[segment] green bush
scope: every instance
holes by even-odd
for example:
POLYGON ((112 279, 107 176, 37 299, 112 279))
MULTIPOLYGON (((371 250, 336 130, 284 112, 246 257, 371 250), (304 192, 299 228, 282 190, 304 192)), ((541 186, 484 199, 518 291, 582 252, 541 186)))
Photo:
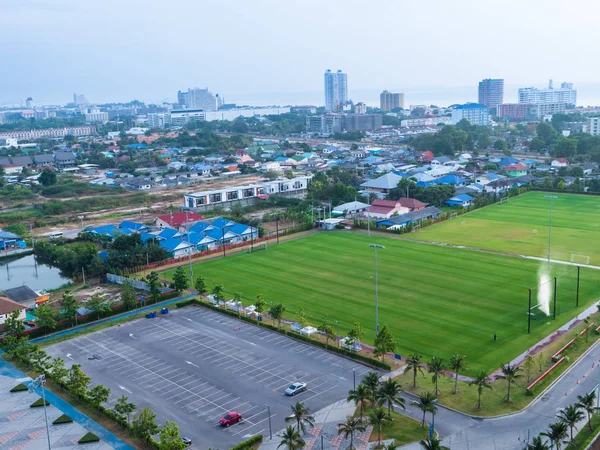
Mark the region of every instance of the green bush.
MULTIPOLYGON (((40 398, 29 406, 32 408, 44 406, 44 400, 41 398, 40 398)), ((50 404, 46 399, 45 404, 46 406, 50 405, 50 404)))
POLYGON ((27 391, 30 389, 25 384, 21 383, 11 389, 10 392, 16 392, 27 391))
POLYGON ((90 432, 89 432, 85 435, 80 439, 79 438, 78 444, 83 444, 93 442, 98 442, 100 439, 94 434, 90 432))
POLYGON ((231 448, 230 450, 246 450, 256 446, 256 444, 262 443, 263 439, 263 435, 262 434, 258 434, 239 444, 231 448))
POLYGON ((177 308, 182 308, 191 304, 195 302, 196 299, 192 298, 181 302, 178 302, 175 304, 177 308))
POLYGON ((67 423, 71 423, 74 421, 68 415, 64 414, 62 414, 62 415, 53 421, 52 424, 56 425, 59 424, 67 423))

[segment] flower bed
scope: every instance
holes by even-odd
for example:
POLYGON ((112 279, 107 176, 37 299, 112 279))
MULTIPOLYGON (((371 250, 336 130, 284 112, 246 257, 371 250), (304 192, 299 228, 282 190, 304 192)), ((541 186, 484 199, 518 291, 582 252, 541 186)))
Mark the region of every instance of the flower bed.
MULTIPOLYGON (((525 390, 529 391, 538 384, 544 379, 555 369, 565 360, 565 357, 562 357, 539 377, 530 384, 525 390)), ((562 348, 566 348, 566 346, 562 348)), ((573 342, 572 340, 571 343, 573 342)))
POLYGON ((575 341, 576 340, 575 338, 571 340, 564 346, 553 355, 552 356, 552 360, 556 362, 562 352, 569 348, 575 341))

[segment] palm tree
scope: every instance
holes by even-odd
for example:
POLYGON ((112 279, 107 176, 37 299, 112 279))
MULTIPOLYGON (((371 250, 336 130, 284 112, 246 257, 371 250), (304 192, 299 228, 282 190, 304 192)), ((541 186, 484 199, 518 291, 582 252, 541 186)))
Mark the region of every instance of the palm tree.
POLYGON ((570 440, 573 441, 573 430, 578 422, 585 419, 585 414, 580 408, 579 404, 573 404, 575 405, 570 405, 565 408, 558 413, 557 417, 569 427, 570 431, 570 440))
POLYGON ((305 407, 304 403, 298 402, 291 406, 292 414, 291 416, 285 418, 285 422, 295 421, 297 424, 297 431, 300 432, 305 433, 307 424, 310 428, 314 428, 315 419, 310 413, 309 409, 305 407))
POLYGON ((398 446, 395 442, 395 440, 392 441, 382 447, 382 450, 397 450, 398 446))
POLYGON ((591 416, 593 412, 597 409, 594 405, 596 402, 596 391, 591 392, 586 394, 582 396, 577 396, 578 402, 577 404, 580 408, 585 410, 588 415, 588 424, 590 431, 593 431, 591 423, 591 416))
POLYGON ((542 436, 548 437, 551 441, 556 447, 556 450, 561 450, 561 446, 563 442, 568 435, 568 425, 560 421, 549 425, 549 431, 540 433, 541 437, 542 436))
POLYGON ((432 382, 435 383, 435 395, 437 396, 439 395, 438 382, 439 378, 444 375, 442 374, 446 368, 443 359, 433 356, 429 364, 428 372, 432 374, 432 382))
POLYGON ((454 354, 451 358, 449 362, 450 368, 454 371, 455 375, 455 385, 452 393, 456 395, 457 389, 458 377, 460 371, 466 368, 467 364, 465 355, 454 354))
POLYGON ((420 443, 421 447, 425 450, 451 450, 447 447, 441 445, 441 441, 435 437, 431 437, 424 440, 421 440, 420 443))
POLYGON ((380 406, 387 404, 388 412, 388 417, 392 418, 391 417, 391 410, 394 404, 401 407, 402 409, 406 409, 405 406, 405 399, 399 396, 402 391, 401 386, 399 382, 391 378, 387 378, 380 386, 377 393, 378 402, 380 406))
POLYGON ((366 429, 366 424, 360 419, 354 416, 347 416, 345 423, 338 423, 338 435, 343 434, 346 439, 350 436, 350 450, 354 449, 353 444, 353 437, 355 432, 364 432, 366 429))
POLYGON ((502 379, 507 381, 508 391, 507 389, 507 394, 505 398, 506 402, 510 402, 510 394, 511 384, 516 384, 516 379, 523 377, 519 373, 522 369, 514 364, 507 363, 506 365, 502 364, 501 369, 502 374, 494 376, 496 380, 502 379))
POLYGON ((532 442, 527 444, 527 447, 523 450, 551 450, 547 443, 541 440, 543 439, 539 436, 537 436, 532 439, 532 442))
POLYGON ((426 413, 434 410, 435 406, 435 401, 437 400, 434 394, 430 392, 426 392, 426 393, 419 395, 419 401, 412 401, 411 405, 418 407, 423 412, 423 416, 421 424, 421 427, 424 427, 425 423, 425 419, 426 413))
POLYGON ((477 409, 479 410, 481 407, 481 396, 484 388, 492 390, 491 381, 487 375, 486 371, 481 371, 468 385, 474 385, 478 387, 478 398, 477 409))
POLYGON ((282 437, 281 441, 277 448, 282 446, 286 446, 287 450, 298 450, 303 448, 305 444, 298 431, 292 425, 288 425, 284 431, 281 437, 282 437))
POLYGON ((377 400, 377 393, 379 386, 379 377, 377 373, 373 372, 369 372, 363 379, 362 382, 366 387, 369 394, 369 400, 371 407, 375 407, 377 400))
POLYGON ((407 371, 413 370, 413 387, 416 388, 416 382, 417 372, 423 373, 423 368, 421 365, 422 355, 417 353, 414 353, 407 359, 406 368, 407 371))
POLYGON ((350 390, 348 394, 347 401, 352 401, 357 407, 360 403, 360 419, 363 420, 363 409, 364 403, 368 401, 370 397, 369 389, 362 383, 360 383, 355 390, 350 390))
POLYGON ((391 423, 391 419, 387 415, 383 408, 375 408, 368 418, 368 423, 373 427, 377 428, 378 432, 378 446, 382 445, 381 444, 381 428, 391 423))

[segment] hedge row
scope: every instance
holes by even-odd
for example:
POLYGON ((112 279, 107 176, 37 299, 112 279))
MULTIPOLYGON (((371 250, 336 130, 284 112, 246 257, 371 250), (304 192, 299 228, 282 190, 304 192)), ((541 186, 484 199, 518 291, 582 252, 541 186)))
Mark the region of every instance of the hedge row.
POLYGON ((230 450, 247 450, 252 448, 258 444, 262 443, 263 439, 263 435, 262 434, 258 434, 239 444, 231 448, 230 450))
MULTIPOLYGON (((368 365, 391 371, 391 366, 388 364, 377 360, 340 347, 328 345, 322 342, 300 334, 294 333, 289 333, 284 329, 262 322, 260 326, 285 335, 297 340, 303 341, 342 355, 346 357, 366 363, 368 365)), ((259 322, 244 315, 240 315, 236 312, 217 307, 201 300, 195 299, 191 299, 189 304, 194 303, 202 306, 239 319, 257 325, 259 322)))

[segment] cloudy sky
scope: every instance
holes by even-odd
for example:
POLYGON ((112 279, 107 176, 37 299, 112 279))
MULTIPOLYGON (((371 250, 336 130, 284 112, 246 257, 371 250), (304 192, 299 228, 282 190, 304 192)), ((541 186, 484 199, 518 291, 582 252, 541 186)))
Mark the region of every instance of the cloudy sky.
POLYGON ((230 101, 264 103, 273 102, 322 103, 323 70, 341 68, 348 73, 350 95, 355 101, 375 99, 375 93, 385 88, 398 91, 463 91, 485 77, 503 77, 507 86, 544 85, 548 79, 573 81, 580 86, 600 82, 597 25, 600 15, 600 0, 505 0, 498 2, 478 0, 306 0, 0 0, 0 104, 17 103, 31 95, 35 102, 68 102, 73 92, 84 93, 91 102, 126 101, 134 98, 154 102, 175 100, 177 90, 193 86, 210 88, 230 101))

